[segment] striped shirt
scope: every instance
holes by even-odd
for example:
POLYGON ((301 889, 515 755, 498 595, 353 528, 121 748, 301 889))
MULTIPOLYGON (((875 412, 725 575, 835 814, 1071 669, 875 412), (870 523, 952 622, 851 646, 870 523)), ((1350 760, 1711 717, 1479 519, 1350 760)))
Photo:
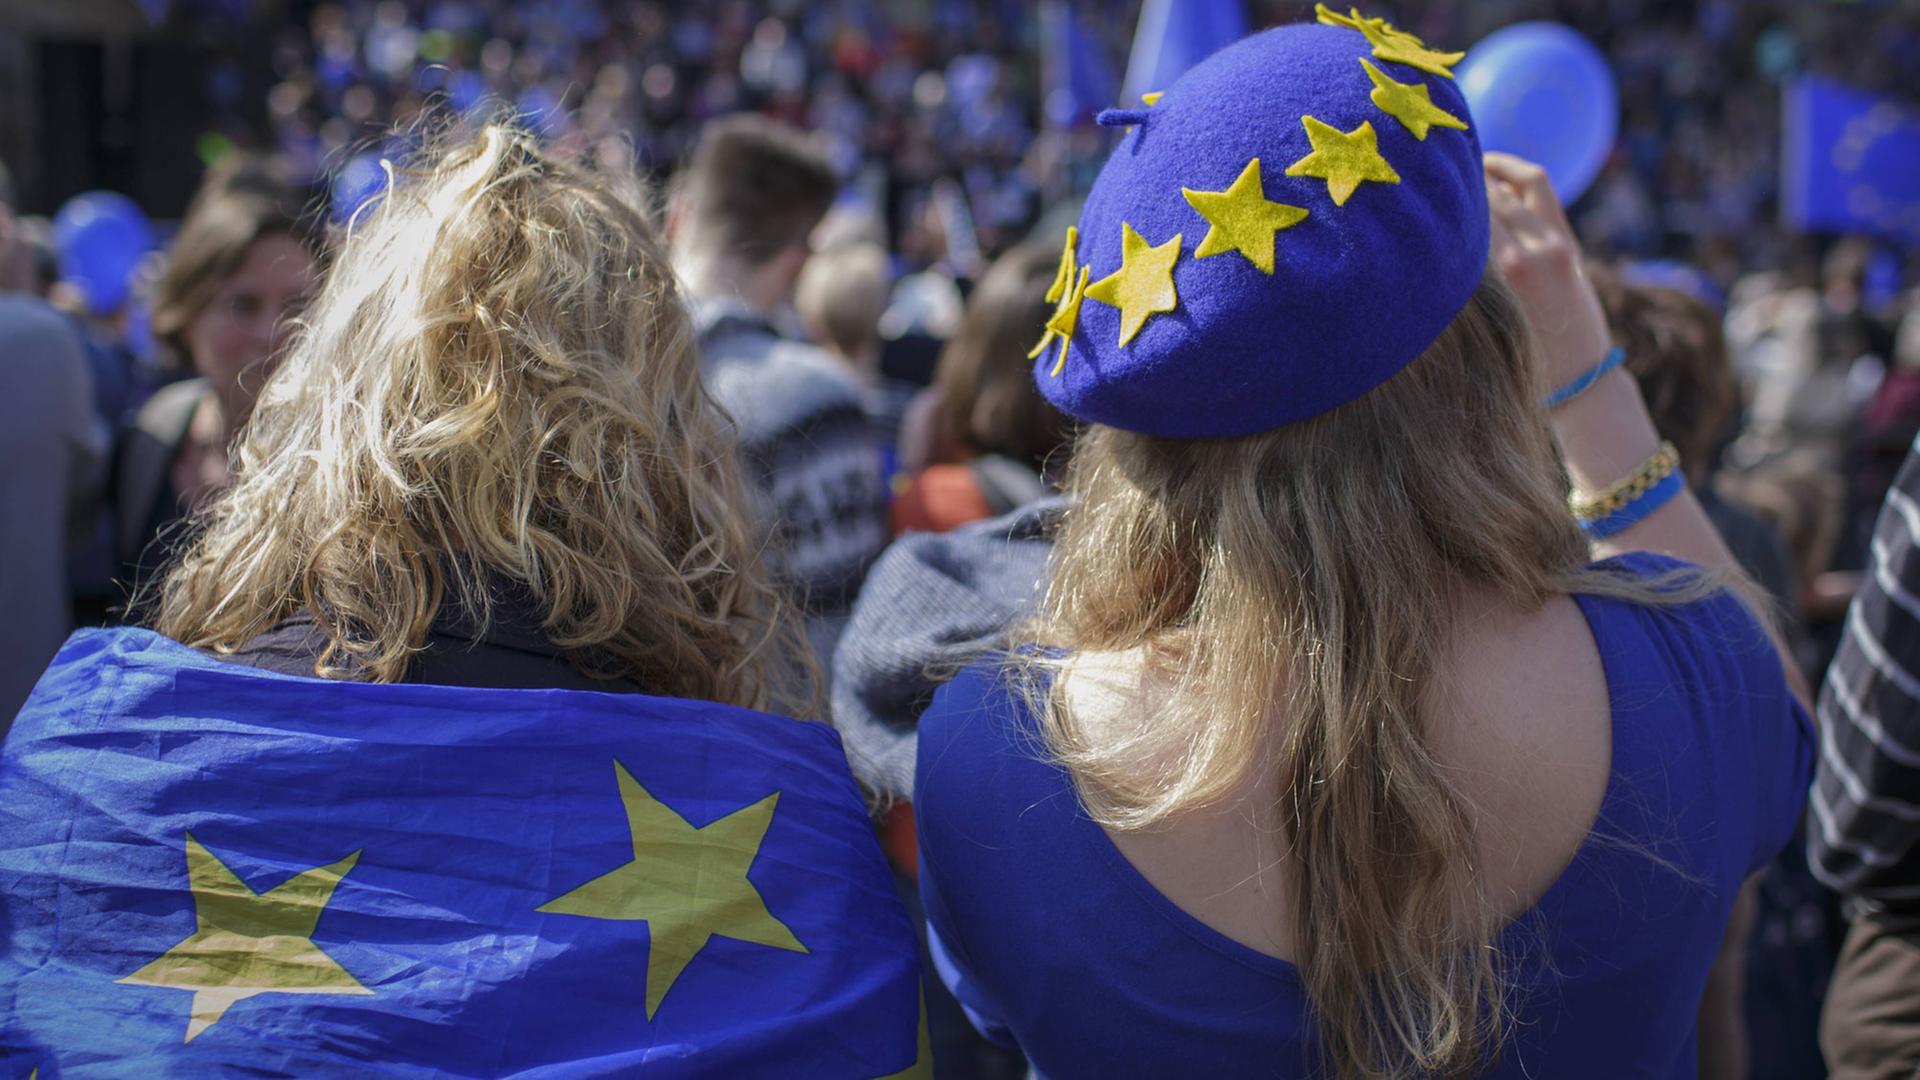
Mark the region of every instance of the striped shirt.
POLYGON ((1810 805, 1809 860, 1818 878, 1869 911, 1896 916, 1920 915, 1920 446, 1916 446, 1898 475, 1876 523, 1863 583, 1847 614, 1844 639, 1828 675, 1819 704, 1821 753, 1810 805))

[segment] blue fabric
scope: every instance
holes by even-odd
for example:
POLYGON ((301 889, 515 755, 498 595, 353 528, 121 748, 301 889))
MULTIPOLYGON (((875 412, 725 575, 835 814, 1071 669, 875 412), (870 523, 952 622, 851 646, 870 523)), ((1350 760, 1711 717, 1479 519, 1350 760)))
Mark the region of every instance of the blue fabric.
POLYGON ((1625 361, 1625 351, 1623 347, 1616 345, 1596 365, 1546 396, 1542 404, 1545 409, 1552 410, 1572 400, 1589 389, 1607 374, 1617 368, 1625 361))
POLYGON ((1127 68, 1124 98, 1131 104, 1139 101, 1141 95, 1166 88, 1204 58, 1244 36, 1248 28, 1244 0, 1146 0, 1141 6, 1127 68))
POLYGON ((1042 23, 1046 38, 1045 72, 1046 84, 1045 112, 1048 123, 1056 127, 1072 127, 1090 124, 1097 111, 1113 103, 1120 85, 1111 60, 1102 44, 1082 24, 1072 5, 1056 4, 1042 10, 1042 23))
POLYGON ((270 1075, 537 1076, 882 1076, 916 1061, 917 973, 914 938, 832 729, 712 703, 577 691, 492 690, 322 682, 222 663, 142 630, 76 633, 43 678, 0 755, 0 1075, 25 1077, 270 1075), (714 936, 697 952, 647 1019, 648 923, 536 912, 537 907, 636 857, 613 764, 617 760, 657 800, 698 828, 780 792, 748 879, 806 953, 714 936), (187 939, 197 926, 185 855, 188 833, 256 893, 360 851, 318 918, 311 941, 372 994, 269 993, 245 998, 188 1043, 189 991, 117 982, 187 939))
MULTIPOLYGON (((1692 1077, 1696 1074, 1695 1022, 1702 989, 1740 884, 1787 843, 1804 800, 1814 755, 1809 723, 1787 690, 1777 654, 1759 624, 1737 601, 1725 595, 1675 609, 1651 610, 1611 600, 1578 597, 1603 661, 1613 712, 1611 776, 1594 834, 1528 915, 1516 921, 1502 946, 1518 963, 1514 1034, 1492 1077, 1692 1077)), ((922 898, 963 1002, 1015 1041, 1047 1077, 1311 1076, 1312 1034, 1305 992, 1294 966, 1246 948, 1189 916, 1151 886, 1085 814, 1065 773, 1049 760, 1030 712, 991 665, 975 665, 943 689, 921 721, 917 792, 922 898)), ((1607 563, 1625 573, 1656 576, 1683 564, 1638 553, 1607 563)))
POLYGON ((1812 75, 1791 81, 1783 93, 1782 214, 1788 226, 1808 231, 1869 232, 1920 245, 1920 113, 1889 96, 1879 96, 1812 75))
POLYGON ((1281 27, 1251 36, 1209 58, 1176 82, 1119 145, 1103 168, 1080 218, 1077 260, 1096 282, 1121 267, 1123 221, 1154 246, 1181 235, 1180 256, 1172 271, 1179 306, 1151 317, 1125 347, 1119 345, 1120 310, 1095 300, 1084 301, 1063 372, 1053 377, 1058 343, 1037 358, 1034 374, 1045 397, 1079 419, 1158 436, 1195 438, 1239 436, 1277 428, 1327 411, 1385 382, 1428 347, 1476 292, 1489 251, 1489 223, 1479 145, 1456 81, 1376 58, 1358 30, 1316 24, 1281 27), (1307 209, 1309 217, 1275 235, 1275 272, 1268 276, 1237 252, 1195 258, 1209 224, 1182 196, 1182 188, 1223 192, 1257 156, 1265 199, 1307 209), (1284 174, 1312 151, 1301 118, 1310 114, 1344 133, 1371 122, 1380 153, 1402 182, 1363 182, 1343 206, 1334 206, 1326 179, 1284 174), (1470 124, 1468 131, 1434 127, 1422 142, 1369 99, 1374 87, 1361 58, 1401 84, 1426 84, 1434 104, 1470 124))
POLYGON ((1647 490, 1613 513, 1601 518, 1581 521, 1581 526, 1593 539, 1606 539, 1617 535, 1638 524, 1665 505, 1686 488, 1685 476, 1676 468, 1647 490))

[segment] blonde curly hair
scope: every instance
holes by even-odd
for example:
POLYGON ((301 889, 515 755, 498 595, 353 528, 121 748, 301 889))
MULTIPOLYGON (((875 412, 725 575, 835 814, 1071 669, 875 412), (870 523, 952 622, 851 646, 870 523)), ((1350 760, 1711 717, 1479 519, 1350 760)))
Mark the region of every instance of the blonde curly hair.
POLYGON ((391 176, 387 194, 344 235, 330 274, 236 449, 234 485, 203 515, 203 531, 163 581, 155 629, 193 647, 229 654, 302 607, 328 636, 316 674, 388 682, 403 680, 444 601, 456 599, 483 629, 491 616, 490 582, 521 586, 535 598, 546 636, 588 675, 625 677, 653 692, 810 714, 818 709, 817 677, 797 628, 763 569, 727 419, 703 387, 691 322, 636 180, 545 156, 528 132, 493 122, 468 135, 446 135, 391 176))

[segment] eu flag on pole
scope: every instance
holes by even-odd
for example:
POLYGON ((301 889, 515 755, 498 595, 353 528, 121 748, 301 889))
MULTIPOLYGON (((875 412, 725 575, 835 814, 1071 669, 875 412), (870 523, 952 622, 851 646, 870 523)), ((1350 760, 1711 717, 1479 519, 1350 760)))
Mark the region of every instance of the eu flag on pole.
POLYGON ((1042 9, 1042 29, 1046 49, 1043 59, 1043 76, 1046 88, 1044 110, 1048 123, 1057 128, 1091 124, 1099 111, 1115 104, 1118 85, 1112 63, 1103 46, 1082 24, 1072 4, 1061 0, 1053 0, 1042 9))
POLYGON ((833 729, 706 702, 608 694, 360 684, 288 677, 219 662, 144 630, 76 633, 41 680, 0 754, 0 1074, 19 1077, 267 1075, 872 1077, 926 1074, 914 940, 833 729))
POLYGON ((1787 224, 1805 230, 1873 233, 1920 246, 1920 113, 1892 100, 1810 75, 1790 82, 1783 93, 1782 212, 1787 224))
POLYGON ((1140 12, 1126 74, 1123 95, 1130 108, 1145 94, 1166 90, 1181 74, 1215 51, 1244 37, 1248 30, 1243 0, 1145 0, 1140 12))

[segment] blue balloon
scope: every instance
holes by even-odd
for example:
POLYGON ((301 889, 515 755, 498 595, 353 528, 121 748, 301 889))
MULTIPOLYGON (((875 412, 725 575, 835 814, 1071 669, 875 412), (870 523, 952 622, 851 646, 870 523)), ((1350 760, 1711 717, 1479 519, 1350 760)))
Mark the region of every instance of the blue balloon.
POLYGON ((331 217, 336 224, 346 224, 354 215, 384 192, 387 184, 387 174, 381 163, 381 155, 374 153, 361 153, 348 160, 335 175, 330 186, 331 217))
POLYGON ((545 87, 536 83, 523 90, 517 102, 517 109, 521 122, 532 128, 541 138, 554 138, 567 134, 572 128, 572 120, 561 99, 545 87))
POLYGON ((114 192, 96 191, 76 196, 61 206, 54 219, 54 243, 62 279, 79 290, 92 314, 102 316, 118 311, 127 301, 136 269, 154 245, 151 225, 145 213, 130 198, 114 192))
POLYGON ((1473 46, 1456 72, 1484 150, 1508 152, 1543 166, 1562 202, 1571 204, 1592 184, 1613 148, 1618 129, 1619 101, 1617 82, 1606 59, 1589 40, 1566 26, 1550 22, 1524 22, 1502 28, 1473 46))

